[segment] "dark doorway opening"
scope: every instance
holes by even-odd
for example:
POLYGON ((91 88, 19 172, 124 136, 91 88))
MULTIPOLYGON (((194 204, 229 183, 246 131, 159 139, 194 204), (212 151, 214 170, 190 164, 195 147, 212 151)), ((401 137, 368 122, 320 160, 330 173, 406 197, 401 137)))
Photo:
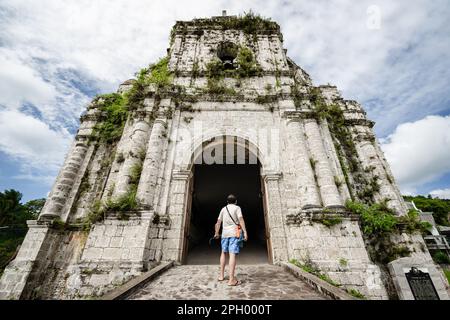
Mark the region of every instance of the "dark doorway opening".
POLYGON ((220 251, 220 240, 213 241, 211 245, 208 240, 214 235, 214 227, 221 209, 226 205, 226 196, 233 193, 238 199, 238 204, 241 208, 250 239, 245 244, 238 258, 238 263, 247 264, 268 263, 265 215, 261 187, 260 164, 214 164, 210 165, 204 164, 194 165, 194 176, 190 222, 187 232, 187 264, 218 264, 220 251))

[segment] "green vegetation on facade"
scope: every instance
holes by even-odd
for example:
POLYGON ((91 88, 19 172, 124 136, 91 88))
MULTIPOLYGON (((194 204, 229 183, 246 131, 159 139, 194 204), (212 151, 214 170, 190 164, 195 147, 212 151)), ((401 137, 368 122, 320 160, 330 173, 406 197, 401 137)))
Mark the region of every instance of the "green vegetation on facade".
POLYGON ((128 117, 127 98, 120 94, 116 93, 112 93, 99 96, 94 100, 99 110, 103 112, 104 116, 103 120, 96 124, 93 130, 93 137, 96 137, 100 143, 112 143, 116 141, 121 137, 125 123, 128 117))
POLYGON ((146 96, 146 88, 151 84, 155 85, 158 90, 167 86, 172 82, 172 74, 168 68, 168 57, 164 57, 155 64, 146 69, 142 69, 137 75, 137 79, 133 83, 132 87, 126 92, 122 94, 115 93, 99 95, 92 101, 103 114, 103 118, 100 122, 96 124, 93 130, 92 137, 98 139, 100 143, 112 144, 118 141, 122 135, 124 127, 130 111, 135 110, 141 106, 146 96))
POLYGON ((257 76, 261 76, 261 67, 257 63, 252 51, 248 48, 244 47, 240 47, 237 54, 236 61, 238 65, 237 68, 226 69, 223 63, 220 59, 216 58, 210 61, 206 66, 206 75, 208 79, 208 88, 214 84, 215 86, 225 78, 232 78, 239 79, 257 76))
POLYGON ((386 203, 376 203, 369 205, 358 202, 346 201, 346 207, 351 213, 359 215, 361 220, 361 228, 368 247, 368 251, 373 261, 385 264, 398 258, 410 256, 411 252, 407 246, 402 244, 397 244, 393 241, 392 237, 403 232, 411 233, 420 232, 424 232, 432 226, 429 223, 420 221, 418 213, 413 210, 409 211, 407 215, 403 216, 396 216, 392 210, 387 207, 386 203))
POLYGON ((299 262, 297 259, 290 259, 289 262, 300 268, 305 271, 314 275, 330 284, 334 286, 339 287, 342 285, 334 281, 327 275, 320 270, 315 264, 310 261, 309 260, 304 263, 299 262))
POLYGON ((203 30, 211 28, 220 28, 224 30, 241 30, 248 36, 256 36, 257 34, 269 31, 275 32, 279 32, 280 28, 278 24, 270 19, 254 13, 251 11, 242 15, 221 17, 208 19, 196 19, 190 22, 177 22, 175 26, 172 29, 170 35, 170 44, 173 45, 176 34, 187 35, 187 26, 195 27, 195 31, 192 32, 199 36, 203 34, 203 30))
POLYGON ((366 300, 367 299, 366 296, 361 293, 357 290, 352 288, 348 289, 347 288, 347 293, 348 293, 354 297, 360 299, 366 300))
MULTIPOLYGON (((101 95, 95 98, 93 102, 99 110, 103 112, 103 117, 94 127, 91 139, 97 140, 100 144, 104 144, 115 145, 121 137, 130 112, 142 107, 144 99, 148 96, 147 89, 150 85, 154 85, 156 90, 156 94, 170 86, 173 79, 173 74, 169 70, 168 66, 169 58, 165 56, 156 63, 151 65, 147 68, 142 69, 136 76, 131 88, 123 94, 115 93, 101 95)), ((119 212, 119 218, 127 218, 121 213, 137 209, 137 204, 136 198, 137 186, 142 169, 142 165, 145 155, 145 151, 141 151, 136 155, 130 155, 138 158, 140 162, 131 168, 129 189, 126 194, 114 200, 109 200, 102 204, 99 200, 94 202, 87 217, 84 222, 88 228, 93 223, 104 220, 106 212, 111 211, 119 212)), ((101 165, 102 170, 106 172, 111 167, 114 156, 114 150, 111 154, 101 165)), ((125 161, 125 154, 119 153, 116 158, 117 163, 121 163, 125 161)), ((166 116, 170 119, 172 110, 170 109, 166 111, 166 116)), ((87 184, 86 188, 90 188, 87 184)))
POLYGON ((330 228, 338 224, 342 223, 342 218, 340 217, 328 217, 324 216, 316 220, 314 220, 324 225, 329 228, 330 228))
POLYGON ((411 210, 404 216, 396 216, 392 210, 387 207, 386 203, 377 203, 369 205, 358 202, 346 201, 346 207, 351 213, 358 214, 361 218, 361 224, 363 233, 368 236, 378 236, 395 232, 400 230, 404 230, 411 233, 418 231, 423 232, 429 229, 432 226, 427 222, 421 222, 417 211, 411 210))

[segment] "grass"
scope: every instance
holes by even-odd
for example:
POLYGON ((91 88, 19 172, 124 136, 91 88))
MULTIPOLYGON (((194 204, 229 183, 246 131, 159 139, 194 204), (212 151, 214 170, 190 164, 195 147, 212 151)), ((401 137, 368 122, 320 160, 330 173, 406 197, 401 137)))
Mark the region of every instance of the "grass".
POLYGON ((355 297, 359 299, 365 299, 363 300, 367 299, 364 295, 357 290, 355 289, 347 289, 347 293, 348 293, 354 297, 355 297))
POLYGON ((342 218, 338 217, 329 217, 327 218, 321 218, 317 220, 320 223, 324 225, 329 228, 330 228, 338 224, 342 223, 342 218))
POLYGON ((446 277, 449 284, 450 284, 450 269, 444 269, 444 273, 446 277))
POLYGON ((315 266, 312 262, 308 261, 305 263, 300 263, 298 260, 294 259, 290 259, 289 262, 300 268, 305 271, 314 275, 332 285, 336 287, 340 287, 342 285, 332 280, 329 276, 322 272, 315 266))

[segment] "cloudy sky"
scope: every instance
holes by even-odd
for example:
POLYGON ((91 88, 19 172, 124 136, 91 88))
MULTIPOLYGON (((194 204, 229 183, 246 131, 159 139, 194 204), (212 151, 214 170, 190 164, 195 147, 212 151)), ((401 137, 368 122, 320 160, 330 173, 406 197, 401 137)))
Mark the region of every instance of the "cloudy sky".
POLYGON ((136 71, 165 54, 170 30, 175 21, 217 15, 225 8, 232 15, 252 10, 280 23, 289 55, 311 75, 315 84, 336 84, 345 98, 357 100, 363 104, 370 118, 377 122, 375 130, 404 194, 431 194, 442 197, 450 197, 450 23, 450 7, 447 0, 418 1, 275 1, 202 1, 54 0, 0 0, 0 190, 14 188, 23 192, 25 200, 46 196, 49 191, 78 125, 78 119, 89 100, 97 94, 115 91, 121 82, 132 77, 136 71))

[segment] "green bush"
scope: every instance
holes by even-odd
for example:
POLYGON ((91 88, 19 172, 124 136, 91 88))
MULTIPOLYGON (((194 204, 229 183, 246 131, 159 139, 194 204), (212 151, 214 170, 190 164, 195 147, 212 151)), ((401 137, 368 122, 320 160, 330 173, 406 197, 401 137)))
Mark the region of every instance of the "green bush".
POLYGON ((95 101, 99 109, 104 113, 105 117, 102 121, 94 126, 92 135, 98 138, 100 142, 108 143, 112 143, 120 139, 128 116, 127 101, 128 101, 125 97, 117 93, 112 93, 98 96, 95 101))
POLYGON ((450 259, 448 255, 444 252, 439 250, 434 253, 432 257, 435 262, 439 264, 450 264, 450 259))
POLYGON ((392 212, 383 210, 377 203, 371 206, 361 215, 363 231, 366 235, 385 233, 389 233, 393 231, 397 223, 397 221, 393 215, 392 212))
POLYGON ((345 207, 351 212, 360 216, 363 233, 369 236, 371 235, 391 233, 398 230, 403 229, 411 233, 418 231, 423 232, 431 227, 430 223, 420 221, 419 214, 416 210, 410 210, 407 215, 397 217, 392 210, 388 208, 385 202, 373 204, 369 206, 363 203, 347 200, 345 207))
POLYGON ((236 17, 228 17, 225 19, 221 19, 221 23, 224 29, 234 29, 243 30, 247 34, 255 34, 262 30, 276 30, 279 28, 277 23, 272 21, 268 18, 263 17, 250 11, 249 13, 245 13, 244 15, 240 15, 236 17))
POLYGON ((136 209, 138 205, 136 198, 136 196, 137 188, 133 187, 131 187, 129 191, 127 193, 115 200, 109 200, 106 205, 107 211, 116 211, 120 212, 127 211, 131 211, 136 209))
POLYGON ((156 86, 163 87, 169 85, 172 81, 172 74, 169 70, 168 67, 169 57, 162 57, 156 64, 149 66, 150 74, 145 78, 145 82, 148 84, 152 83, 158 85, 156 86))
POLYGON ((256 62, 255 58, 252 51, 246 47, 240 47, 238 54, 236 59, 239 66, 237 70, 237 75, 241 78, 257 76, 261 75, 261 69, 256 62))

